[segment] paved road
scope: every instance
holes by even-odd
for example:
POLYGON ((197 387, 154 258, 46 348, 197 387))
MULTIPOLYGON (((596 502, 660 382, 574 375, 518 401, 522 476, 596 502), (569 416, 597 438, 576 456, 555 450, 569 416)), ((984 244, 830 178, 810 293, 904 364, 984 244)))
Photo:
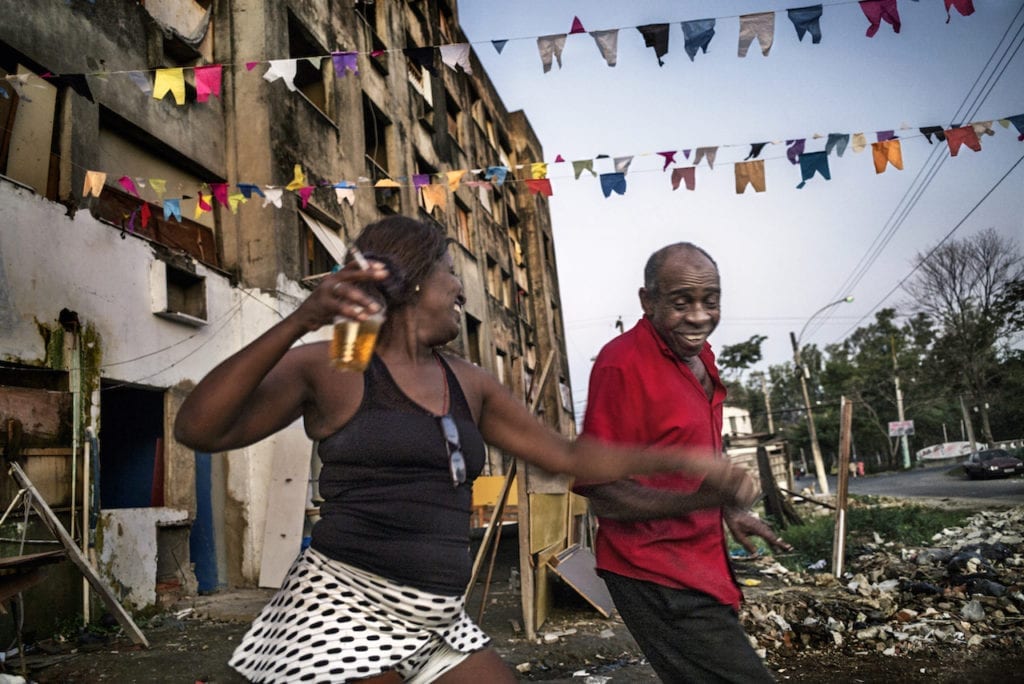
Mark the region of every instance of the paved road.
MULTIPOLYGON (((968 480, 956 466, 941 465, 896 472, 884 473, 849 479, 849 492, 853 494, 887 496, 930 498, 951 498, 976 500, 1005 505, 1024 505, 1024 476, 989 480, 968 480)), ((817 480, 812 476, 797 479, 797 489, 809 486, 817 480)), ((836 477, 829 476, 829 485, 832 492, 836 491, 836 477)))

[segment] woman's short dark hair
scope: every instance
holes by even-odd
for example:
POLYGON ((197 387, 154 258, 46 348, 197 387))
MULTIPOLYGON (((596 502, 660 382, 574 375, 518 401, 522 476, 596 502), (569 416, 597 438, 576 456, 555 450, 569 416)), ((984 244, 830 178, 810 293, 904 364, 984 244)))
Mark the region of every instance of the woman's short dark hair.
POLYGON ((392 274, 378 286, 384 296, 387 309, 394 311, 412 303, 416 296, 416 287, 420 285, 437 262, 445 256, 448 242, 442 226, 402 216, 390 216, 366 226, 354 242, 364 256, 383 262, 392 274))

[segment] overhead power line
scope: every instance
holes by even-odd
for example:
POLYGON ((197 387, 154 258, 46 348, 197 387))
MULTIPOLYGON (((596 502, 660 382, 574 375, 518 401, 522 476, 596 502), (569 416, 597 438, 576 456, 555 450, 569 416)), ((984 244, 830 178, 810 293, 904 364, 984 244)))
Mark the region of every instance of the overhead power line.
MULTIPOLYGON (((851 273, 834 293, 835 298, 853 291, 867 274, 911 213, 949 156, 943 153, 941 145, 936 145, 908 188, 871 244, 851 273)), ((996 46, 951 118, 950 122, 969 121, 978 111, 1019 51, 1024 40, 1024 22, 1013 29, 1024 12, 1024 5, 1022 5, 1004 32, 996 46)), ((825 315, 808 331, 812 335, 819 330, 829 316, 825 315)), ((873 308, 860 319, 859 323, 874 312, 873 308)), ((894 292, 895 288, 886 295, 886 299, 894 292)), ((876 307, 885 302, 884 298, 876 307)))

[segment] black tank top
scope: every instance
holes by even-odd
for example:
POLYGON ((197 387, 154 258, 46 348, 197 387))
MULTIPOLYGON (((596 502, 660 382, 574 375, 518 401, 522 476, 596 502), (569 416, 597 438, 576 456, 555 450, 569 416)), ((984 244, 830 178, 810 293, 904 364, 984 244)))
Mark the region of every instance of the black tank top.
POLYGON ((402 392, 379 357, 374 355, 364 375, 364 397, 355 415, 342 428, 320 442, 318 451, 322 464, 318 487, 322 497, 321 518, 313 528, 312 546, 329 557, 373 572, 389 579, 441 595, 462 595, 471 574, 469 535, 473 480, 482 470, 486 448, 456 377, 446 362, 438 355, 449 387, 449 411, 457 424, 467 468, 466 482, 455 488, 449 469, 449 454, 438 416, 420 406, 402 392))

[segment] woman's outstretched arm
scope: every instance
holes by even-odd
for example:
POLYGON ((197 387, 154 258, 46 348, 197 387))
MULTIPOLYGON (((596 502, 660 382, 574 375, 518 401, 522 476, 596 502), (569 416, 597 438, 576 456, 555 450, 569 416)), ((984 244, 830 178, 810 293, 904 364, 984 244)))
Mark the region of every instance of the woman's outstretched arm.
POLYGON ((589 483, 603 483, 612 482, 632 475, 674 471, 703 479, 699 495, 687 504, 692 509, 729 505, 745 508, 752 504, 757 495, 757 486, 744 469, 733 466, 726 460, 704 450, 612 445, 584 437, 573 442, 541 423, 503 386, 493 376, 476 368, 482 404, 479 426, 482 434, 488 443, 551 472, 569 474, 589 483))

